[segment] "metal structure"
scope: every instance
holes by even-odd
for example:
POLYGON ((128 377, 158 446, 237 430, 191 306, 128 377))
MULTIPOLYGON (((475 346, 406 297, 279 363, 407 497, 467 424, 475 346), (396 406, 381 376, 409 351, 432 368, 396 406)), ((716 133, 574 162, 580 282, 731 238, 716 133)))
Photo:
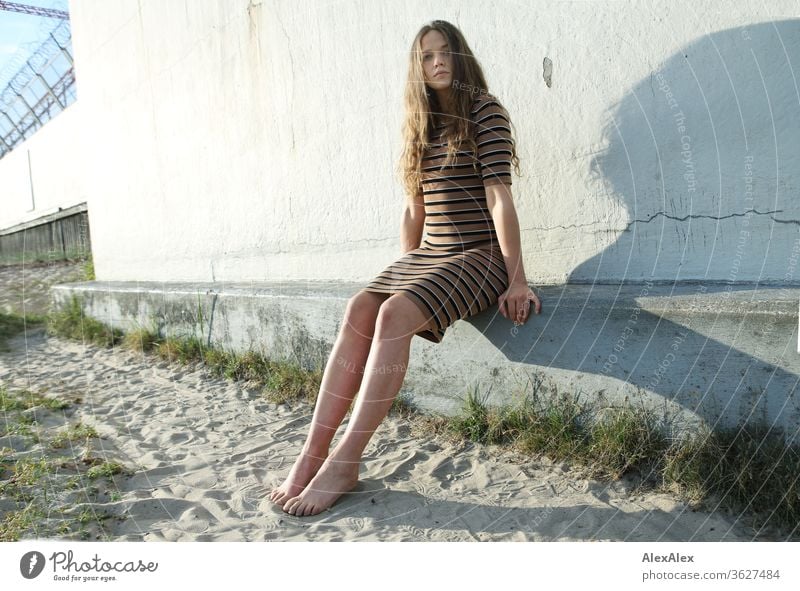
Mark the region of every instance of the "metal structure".
POLYGON ((64 19, 69 19, 69 15, 67 12, 54 9, 44 8, 9 2, 0 0, 0 10, 16 12, 39 16, 43 16, 64 19))
POLYGON ((0 0, 0 11, 8 11, 61 19, 60 23, 49 34, 47 39, 15 74, 0 94, 0 158, 33 134, 47 122, 76 100, 75 78, 71 48, 71 31, 67 13, 59 10, 24 5, 0 0))

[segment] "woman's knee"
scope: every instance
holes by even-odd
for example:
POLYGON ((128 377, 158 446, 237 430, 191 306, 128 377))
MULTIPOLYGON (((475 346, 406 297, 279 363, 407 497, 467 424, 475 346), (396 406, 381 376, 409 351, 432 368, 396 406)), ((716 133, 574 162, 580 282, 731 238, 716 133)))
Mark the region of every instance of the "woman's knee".
POLYGON ((383 303, 379 310, 376 322, 375 333, 394 338, 405 336, 409 338, 428 327, 428 320, 414 302, 404 295, 400 294, 394 294, 383 303))
POLYGON ((390 295, 364 291, 362 290, 351 297, 348 302, 345 313, 343 328, 351 328, 362 334, 371 336, 374 330, 379 309, 382 303, 390 295))

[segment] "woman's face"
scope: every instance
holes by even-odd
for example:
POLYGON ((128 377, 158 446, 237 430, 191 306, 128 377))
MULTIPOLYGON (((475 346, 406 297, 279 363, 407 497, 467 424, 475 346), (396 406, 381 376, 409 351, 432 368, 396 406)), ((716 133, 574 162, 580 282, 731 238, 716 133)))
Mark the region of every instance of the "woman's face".
POLYGON ((421 38, 422 52, 422 61, 426 84, 434 90, 439 91, 448 88, 452 82, 452 58, 446 37, 436 30, 431 30, 421 38))

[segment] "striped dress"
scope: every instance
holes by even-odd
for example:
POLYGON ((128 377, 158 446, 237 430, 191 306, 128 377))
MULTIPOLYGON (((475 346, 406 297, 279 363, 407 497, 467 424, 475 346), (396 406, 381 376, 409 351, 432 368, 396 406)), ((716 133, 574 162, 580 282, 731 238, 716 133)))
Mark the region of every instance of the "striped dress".
POLYGON ((365 291, 394 294, 403 291, 432 322, 431 328, 420 331, 417 335, 435 343, 441 342, 447 328, 457 320, 466 318, 488 309, 508 287, 507 271, 493 221, 486 202, 485 185, 500 183, 511 185, 511 132, 508 113, 495 96, 481 93, 473 102, 471 116, 474 121, 480 173, 473 169, 475 158, 472 150, 459 151, 451 164, 443 168, 447 150, 446 142, 439 143, 444 125, 436 126, 430 147, 424 153, 422 163, 426 237, 420 247, 404 254, 366 285, 365 291))

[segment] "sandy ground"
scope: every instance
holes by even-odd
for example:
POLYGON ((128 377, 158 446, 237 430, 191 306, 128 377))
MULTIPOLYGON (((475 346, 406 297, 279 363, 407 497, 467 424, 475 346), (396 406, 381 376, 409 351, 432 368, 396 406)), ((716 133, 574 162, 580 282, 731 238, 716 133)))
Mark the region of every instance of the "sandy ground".
POLYGON ((95 453, 138 471, 131 477, 118 478, 123 498, 115 502, 97 503, 96 511, 129 516, 125 521, 106 520, 112 540, 182 541, 323 541, 346 540, 433 541, 601 541, 751 541, 754 533, 726 512, 695 512, 669 495, 650 493, 632 498, 626 480, 609 484, 581 479, 563 465, 526 459, 492 446, 468 444, 459 447, 414 433, 404 419, 389 417, 381 425, 366 450, 358 487, 317 516, 292 517, 267 499, 270 490, 284 480, 305 438, 313 409, 274 405, 237 383, 212 377, 202 368, 171 364, 123 350, 105 350, 47 336, 41 330, 11 339, 12 352, 0 354, 0 380, 15 388, 48 389, 49 395, 80 393, 84 402, 69 422, 80 420, 95 427, 102 438, 94 442, 95 453))
MULTIPOLYGON (((250 541, 254 540, 525 541, 751 541, 755 533, 733 514, 694 511, 669 494, 630 495, 633 486, 627 479, 609 484, 583 479, 563 464, 525 458, 493 446, 466 444, 458 446, 413 431, 407 421, 390 416, 379 426, 366 451, 357 488, 318 516, 292 517, 267 499, 270 490, 284 481, 305 439, 313 409, 299 404, 293 407, 267 403, 257 390, 249 391, 246 385, 211 376, 201 367, 181 366, 120 349, 108 350, 47 336, 41 329, 11 339, 12 351, 0 354, 0 380, 11 388, 28 388, 68 399, 80 396, 83 401, 71 414, 49 419, 48 428, 81 422, 94 426, 102 438, 90 440, 93 454, 135 470, 133 476, 114 476, 122 499, 94 504, 95 513, 128 517, 123 520, 108 519, 103 523, 112 540, 250 541)), ((11 311, 46 312, 51 284, 81 280, 81 264, 56 263, 0 268, 0 307, 11 311)), ((0 499, 0 516, 11 501, 0 499)), ((782 539, 762 534, 758 539, 782 539)))

